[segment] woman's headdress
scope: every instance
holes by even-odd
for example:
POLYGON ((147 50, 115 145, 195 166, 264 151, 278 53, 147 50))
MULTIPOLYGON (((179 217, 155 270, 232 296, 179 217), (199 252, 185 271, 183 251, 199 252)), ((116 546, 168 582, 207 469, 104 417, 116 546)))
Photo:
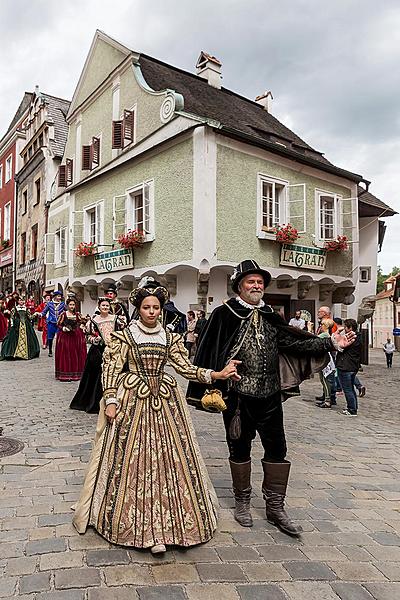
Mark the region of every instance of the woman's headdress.
POLYGON ((151 296, 155 296, 159 301, 162 308, 168 298, 168 292, 166 288, 162 286, 157 287, 148 289, 143 287, 138 287, 131 292, 129 296, 129 300, 138 310, 142 303, 145 298, 151 296))

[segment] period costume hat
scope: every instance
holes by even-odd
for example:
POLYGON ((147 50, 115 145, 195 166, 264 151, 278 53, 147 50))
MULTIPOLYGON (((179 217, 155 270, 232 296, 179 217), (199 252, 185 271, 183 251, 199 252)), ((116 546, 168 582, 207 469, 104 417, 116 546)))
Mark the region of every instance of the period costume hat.
POLYGON ((251 260, 244 260, 238 264, 233 273, 231 277, 232 288, 235 293, 239 293, 239 284, 242 279, 247 275, 252 274, 257 274, 262 276, 264 280, 264 289, 268 286, 271 280, 271 274, 267 271, 261 268, 255 261, 251 260))
POLYGON ((51 293, 54 298, 54 296, 58 296, 62 297, 62 292, 61 292, 57 290, 56 290, 51 293))
POLYGON ((118 292, 116 284, 115 284, 112 283, 108 285, 108 287, 105 291, 105 293, 113 293, 117 295, 118 292))
POLYGON ((157 287, 145 288, 147 287, 138 287, 131 292, 129 296, 129 300, 138 310, 145 297, 150 296, 155 296, 159 301, 162 308, 168 299, 168 292, 166 288, 162 286, 158 285, 157 287))

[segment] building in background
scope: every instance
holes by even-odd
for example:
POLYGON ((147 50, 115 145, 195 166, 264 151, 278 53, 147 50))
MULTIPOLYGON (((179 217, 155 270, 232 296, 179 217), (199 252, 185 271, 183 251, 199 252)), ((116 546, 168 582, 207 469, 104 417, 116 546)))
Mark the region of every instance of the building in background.
POLYGON ((384 290, 379 293, 375 296, 375 308, 373 318, 372 334, 373 343, 373 347, 377 348, 381 348, 388 338, 395 342, 397 350, 400 350, 400 338, 393 336, 393 329, 400 329, 400 303, 394 301, 394 296, 396 283, 400 278, 400 274, 393 276, 389 276, 384 283, 384 290))
POLYGON ((7 292, 13 289, 15 279, 14 275, 15 263, 15 242, 14 235, 15 223, 16 197, 15 174, 21 167, 21 158, 20 154, 25 138, 25 123, 32 94, 26 92, 13 118, 7 131, 0 141, 0 292, 7 292))
POLYGON ((51 188, 54 181, 63 155, 68 129, 66 118, 70 102, 66 100, 42 93, 37 86, 30 102, 25 130, 25 142, 21 150, 21 167, 15 177, 17 184, 16 239, 16 275, 15 288, 21 293, 35 296, 38 301, 44 288, 45 280, 44 247, 43 241, 47 230, 47 205, 51 195, 51 188))
POLYGON ((111 281, 117 284, 124 298, 143 275, 153 275, 166 284, 179 309, 204 307, 209 312, 231 294, 230 275, 238 261, 251 257, 272 273, 272 283, 268 290, 268 301, 287 317, 297 309, 308 309, 314 321, 319 304, 336 305, 343 315, 354 301, 360 266, 359 219, 359 183, 369 184, 361 176, 337 167, 276 119, 270 112, 271 93, 264 93, 253 102, 221 86, 221 61, 202 51, 196 66, 196 75, 133 51, 97 30, 68 112, 69 133, 59 174, 57 192, 50 205, 46 240, 47 288, 71 288, 83 302, 84 312, 93 310, 95 299, 111 281), (144 245, 129 252, 119 246, 118 236, 134 229, 144 233, 144 245), (300 233, 294 245, 285 246, 276 241, 275 229, 290 222, 300 233), (326 252, 325 245, 344 235, 350 240, 346 252, 326 252), (75 256, 80 243, 96 245, 96 256, 75 256))

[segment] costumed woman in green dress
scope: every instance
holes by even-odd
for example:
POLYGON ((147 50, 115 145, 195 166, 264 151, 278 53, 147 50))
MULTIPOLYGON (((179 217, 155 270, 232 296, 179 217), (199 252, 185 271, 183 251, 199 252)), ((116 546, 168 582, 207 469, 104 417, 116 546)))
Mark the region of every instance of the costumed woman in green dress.
POLYGON ((40 351, 39 343, 34 329, 32 323, 33 317, 30 312, 25 306, 25 302, 23 298, 19 298, 15 306, 11 311, 10 318, 10 326, 7 334, 3 341, 2 346, 0 360, 12 360, 19 359, 28 360, 39 357, 40 351))
POLYGON ((237 377, 236 365, 239 361, 232 361, 219 372, 204 369, 191 364, 181 336, 163 329, 158 319, 168 295, 166 288, 159 287, 151 291, 141 288, 132 291, 130 299, 139 312, 139 318, 122 331, 111 334, 111 343, 104 350, 102 379, 103 391, 94 447, 81 496, 75 508, 73 523, 79 533, 85 533, 87 526, 92 526, 106 539, 112 543, 139 548, 150 548, 153 554, 164 553, 167 545, 190 546, 206 542, 212 538, 217 522, 217 500, 200 453, 186 401, 173 376, 164 371, 167 362, 180 374, 187 379, 210 384, 215 380, 237 377))

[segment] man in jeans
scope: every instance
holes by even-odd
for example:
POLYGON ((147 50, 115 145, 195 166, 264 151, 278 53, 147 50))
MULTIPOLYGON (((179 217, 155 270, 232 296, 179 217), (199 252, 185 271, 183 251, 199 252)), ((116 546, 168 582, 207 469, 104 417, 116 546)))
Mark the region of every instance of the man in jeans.
POLYGON ((392 368, 393 354, 395 350, 395 345, 392 343, 390 338, 387 338, 387 343, 383 344, 383 348, 385 353, 387 364, 387 368, 392 368))
POLYGON ((345 348, 337 353, 336 360, 337 371, 340 384, 345 395, 347 404, 347 408, 342 413, 347 416, 357 416, 358 405, 357 398, 354 387, 356 375, 360 367, 361 355, 361 337, 357 330, 357 322, 353 319, 346 319, 343 324, 346 334, 352 331, 357 334, 357 338, 353 344, 345 348))

